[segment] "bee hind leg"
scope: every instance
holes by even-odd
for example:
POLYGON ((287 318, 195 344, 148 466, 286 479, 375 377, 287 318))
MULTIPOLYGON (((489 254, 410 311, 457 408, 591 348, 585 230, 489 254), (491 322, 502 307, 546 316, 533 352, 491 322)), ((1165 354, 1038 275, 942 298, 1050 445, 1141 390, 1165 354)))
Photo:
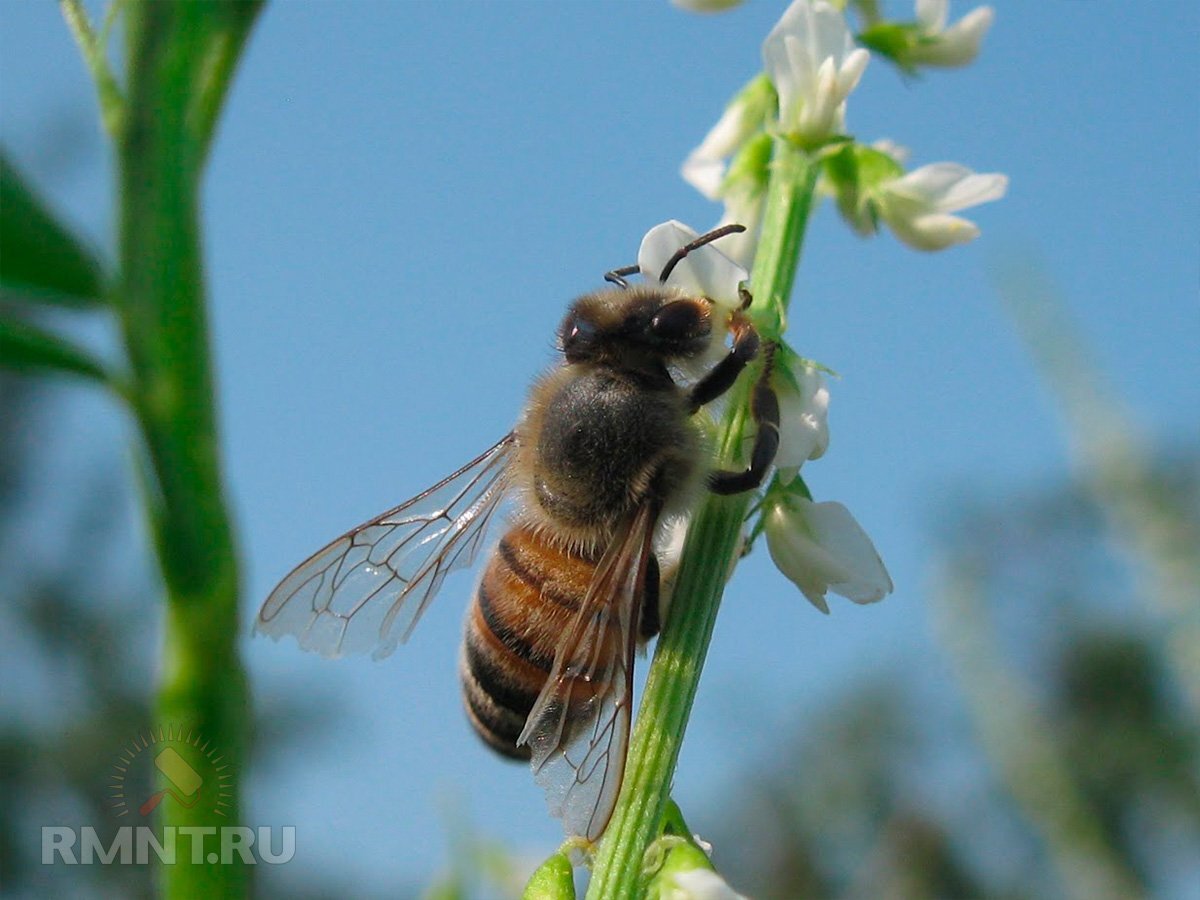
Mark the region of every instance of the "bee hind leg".
POLYGON ((650 553, 647 562, 641 612, 638 631, 640 641, 646 641, 658 634, 661 624, 660 608, 661 586, 660 566, 656 554, 650 553))
POLYGON ((709 474, 708 487, 715 493, 725 495, 740 493, 760 487, 775 459, 780 439, 780 410, 777 396, 770 383, 775 345, 768 342, 765 351, 765 365, 755 384, 751 400, 751 410, 757 429, 748 467, 741 471, 718 470, 709 474))

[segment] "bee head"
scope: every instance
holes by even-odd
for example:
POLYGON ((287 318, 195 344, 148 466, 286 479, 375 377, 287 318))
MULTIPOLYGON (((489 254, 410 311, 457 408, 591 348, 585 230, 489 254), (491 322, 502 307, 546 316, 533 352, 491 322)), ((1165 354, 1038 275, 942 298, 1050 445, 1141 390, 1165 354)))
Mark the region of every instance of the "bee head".
POLYGON ((701 355, 708 347, 712 335, 711 304, 705 298, 691 297, 659 285, 598 292, 584 296, 572 304, 559 329, 559 345, 569 363, 598 362, 633 368, 701 355))

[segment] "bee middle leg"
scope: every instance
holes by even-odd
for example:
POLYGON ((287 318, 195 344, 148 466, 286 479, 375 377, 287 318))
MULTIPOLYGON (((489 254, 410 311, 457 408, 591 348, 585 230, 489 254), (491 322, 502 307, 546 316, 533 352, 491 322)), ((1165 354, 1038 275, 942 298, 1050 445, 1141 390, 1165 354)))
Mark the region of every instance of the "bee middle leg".
POLYGON ((780 438, 780 410, 777 396, 770 383, 775 347, 774 343, 768 343, 765 349, 765 364, 755 384, 751 400, 751 412, 757 427, 755 439, 747 468, 741 471, 718 470, 709 474, 708 487, 715 493, 725 495, 740 493, 760 486, 776 457, 780 438))
POLYGON ((728 354, 693 386, 689 395, 690 411, 693 415, 703 406, 725 393, 736 381, 739 375, 758 353, 760 345, 759 335, 749 320, 735 314, 731 329, 734 339, 728 354))

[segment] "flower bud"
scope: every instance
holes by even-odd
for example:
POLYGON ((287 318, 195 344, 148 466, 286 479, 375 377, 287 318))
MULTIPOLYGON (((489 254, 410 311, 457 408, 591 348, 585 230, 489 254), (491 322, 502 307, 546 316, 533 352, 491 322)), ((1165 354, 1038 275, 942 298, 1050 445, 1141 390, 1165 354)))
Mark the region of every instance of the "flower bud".
POLYGON ((575 900, 576 896, 572 865, 564 853, 560 851, 550 856, 533 874, 527 884, 522 895, 522 900, 575 900))

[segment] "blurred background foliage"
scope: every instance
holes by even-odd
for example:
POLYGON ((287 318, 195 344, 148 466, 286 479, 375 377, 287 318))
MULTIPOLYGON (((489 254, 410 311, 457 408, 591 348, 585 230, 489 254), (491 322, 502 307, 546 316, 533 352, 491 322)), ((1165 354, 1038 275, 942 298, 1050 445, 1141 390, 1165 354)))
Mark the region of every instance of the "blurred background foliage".
MULTIPOLYGON (((931 706, 922 697, 895 688, 902 678, 861 685, 836 702, 816 721, 798 722, 771 755, 741 777, 748 788, 726 831, 713 835, 717 864, 737 887, 756 897, 1072 897, 1193 896, 1200 881, 1200 731, 1162 654, 1166 626, 1147 617, 1127 563, 1116 554, 1091 490, 1077 484, 1030 486, 1003 496, 981 497, 964 487, 933 510, 943 566, 957 574, 930 588, 944 645, 960 678, 962 707, 931 706), (758 844, 738 840, 752 826, 774 837, 758 844), (1074 810, 1083 817, 1076 829, 1060 822, 1074 810)), ((1165 525, 1200 536, 1200 456, 1193 447, 1161 452, 1149 469, 1165 525)))

